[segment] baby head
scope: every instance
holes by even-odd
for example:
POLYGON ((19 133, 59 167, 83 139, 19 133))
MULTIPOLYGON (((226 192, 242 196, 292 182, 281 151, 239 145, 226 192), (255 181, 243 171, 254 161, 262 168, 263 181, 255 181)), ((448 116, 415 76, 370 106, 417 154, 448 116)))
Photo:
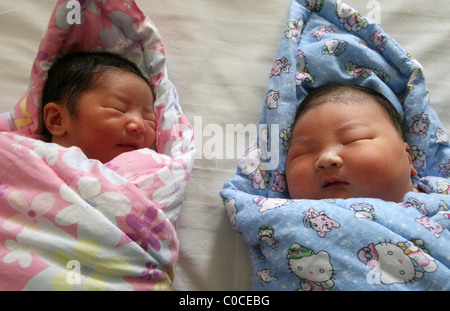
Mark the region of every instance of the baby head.
POLYGON ((79 52, 58 59, 48 72, 48 77, 44 87, 42 98, 42 113, 44 125, 44 134, 49 141, 59 144, 64 147, 76 146, 80 148, 88 158, 95 159, 105 163, 111 160, 122 153, 142 148, 151 148, 155 145, 156 133, 156 118, 154 108, 154 96, 150 84, 135 64, 118 55, 105 52, 93 52, 89 53, 79 52))
POLYGON ((286 178, 290 194, 293 199, 319 199, 369 197, 388 201, 401 202, 406 193, 414 190, 411 179, 416 173, 412 163, 409 146, 405 141, 403 130, 403 119, 387 98, 372 89, 356 85, 343 83, 333 83, 312 90, 301 104, 296 114, 286 160, 286 178))

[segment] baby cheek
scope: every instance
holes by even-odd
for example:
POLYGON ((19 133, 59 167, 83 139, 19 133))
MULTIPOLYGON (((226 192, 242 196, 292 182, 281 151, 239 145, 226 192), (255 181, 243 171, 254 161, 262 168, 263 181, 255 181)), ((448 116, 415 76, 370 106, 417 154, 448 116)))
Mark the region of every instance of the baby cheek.
POLYGON ((400 163, 402 154, 394 153, 392 149, 388 150, 388 149, 377 148, 369 150, 366 152, 362 152, 354 155, 355 157, 354 163, 357 163, 357 170, 360 171, 360 178, 366 179, 367 183, 376 183, 377 181, 384 182, 389 179, 393 175, 398 174, 399 166, 404 166, 400 163))
POLYGON ((293 199, 301 198, 303 192, 308 191, 309 186, 311 185, 311 181, 312 177, 310 172, 304 163, 296 163, 292 164, 286 168, 286 177, 287 187, 293 199))
POLYGON ((156 132, 154 128, 149 128, 147 131, 146 137, 146 141, 145 144, 147 148, 154 148, 156 141, 156 132))

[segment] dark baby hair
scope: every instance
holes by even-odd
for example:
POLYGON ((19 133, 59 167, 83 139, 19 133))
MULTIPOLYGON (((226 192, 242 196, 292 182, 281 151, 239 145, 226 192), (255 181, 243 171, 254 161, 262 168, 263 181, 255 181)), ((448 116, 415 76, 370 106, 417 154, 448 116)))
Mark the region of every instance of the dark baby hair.
MULTIPOLYGON (((113 70, 117 70, 132 73, 142 78, 149 86, 152 89, 150 84, 136 64, 116 54, 105 52, 76 52, 57 59, 48 72, 48 77, 44 86, 41 103, 41 109, 42 117, 44 114, 44 107, 49 103, 54 103, 60 105, 65 105, 72 117, 77 119, 77 102, 81 94, 86 91, 95 88, 101 77, 101 73, 113 70)), ((47 139, 51 139, 51 135, 44 123, 43 134, 47 139)))
POLYGON ((316 106, 326 102, 335 100, 339 101, 344 99, 347 94, 352 92, 366 95, 374 99, 386 112, 404 141, 407 141, 403 130, 404 126, 404 119, 402 116, 393 105, 385 96, 369 87, 349 83, 337 82, 333 82, 311 90, 302 102, 297 110, 294 121, 294 125, 300 117, 308 110, 316 106))

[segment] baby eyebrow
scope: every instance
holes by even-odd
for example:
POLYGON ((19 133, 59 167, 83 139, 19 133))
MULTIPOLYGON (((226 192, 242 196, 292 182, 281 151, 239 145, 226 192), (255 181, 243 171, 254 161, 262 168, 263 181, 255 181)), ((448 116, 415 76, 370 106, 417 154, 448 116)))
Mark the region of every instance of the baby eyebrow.
POLYGON ((122 94, 118 92, 112 92, 108 94, 110 95, 109 96, 113 97, 117 99, 122 102, 127 103, 127 104, 130 103, 131 99, 129 97, 122 94))
POLYGON ((290 142, 291 144, 300 145, 310 145, 312 143, 312 139, 308 137, 300 136, 302 137, 296 137, 290 142))
MULTIPOLYGON (((358 120, 353 120, 351 121, 342 123, 337 126, 336 126, 335 130, 338 136, 342 135, 347 132, 358 128, 369 128, 369 125, 358 120)), ((309 146, 313 144, 314 142, 314 138, 310 136, 304 136, 300 134, 296 136, 290 140, 290 146, 303 146, 301 145, 309 146)))
POLYGON ((353 121, 346 122, 337 126, 335 130, 336 130, 337 133, 343 133, 357 128, 364 127, 369 127, 369 125, 365 123, 358 120, 351 120, 353 121))

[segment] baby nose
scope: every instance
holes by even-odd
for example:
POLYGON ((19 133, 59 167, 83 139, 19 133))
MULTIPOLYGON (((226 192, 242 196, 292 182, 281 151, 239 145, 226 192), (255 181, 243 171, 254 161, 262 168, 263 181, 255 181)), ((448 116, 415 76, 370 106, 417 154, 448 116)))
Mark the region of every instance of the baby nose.
POLYGON ((127 131, 131 133, 135 133, 141 135, 145 134, 146 130, 143 118, 139 116, 133 116, 135 115, 131 116, 130 115, 130 119, 126 126, 127 131))
POLYGON ((315 163, 315 168, 318 169, 339 168, 342 166, 343 162, 342 158, 338 154, 337 150, 326 150, 320 154, 316 162, 315 163))

